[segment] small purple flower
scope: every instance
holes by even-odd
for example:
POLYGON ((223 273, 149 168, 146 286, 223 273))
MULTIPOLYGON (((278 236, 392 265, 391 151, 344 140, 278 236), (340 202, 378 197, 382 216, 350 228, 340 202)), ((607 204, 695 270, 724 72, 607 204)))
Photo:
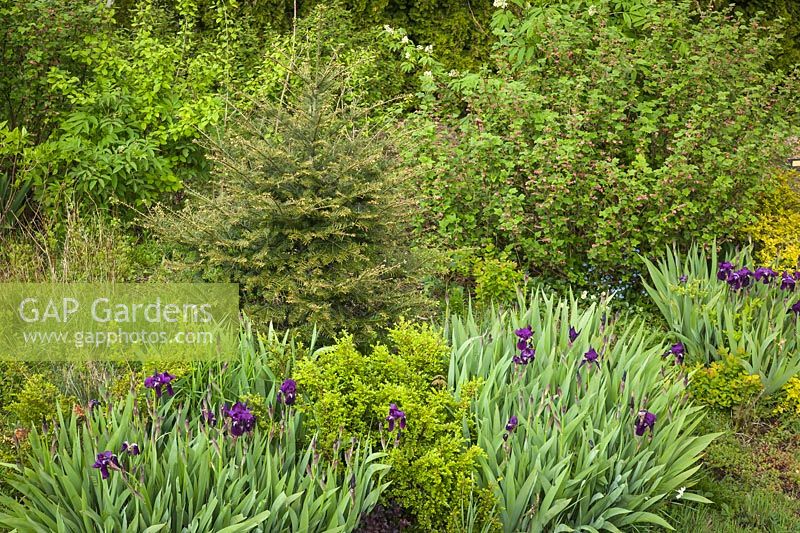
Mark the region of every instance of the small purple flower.
POLYGON ((385 418, 389 422, 388 429, 390 432, 394 430, 396 420, 400 430, 406 429, 406 417, 405 413, 398 408, 396 404, 392 403, 389 408, 389 415, 385 418))
POLYGON ((135 456, 140 454, 140 449, 137 443, 131 443, 124 441, 121 447, 121 452, 126 454, 126 451, 129 455, 133 455, 135 456))
POLYGON ((770 283, 779 274, 772 269, 768 267, 760 267, 755 270, 754 277, 756 281, 760 281, 765 285, 770 283))
POLYGON ((584 357, 580 365, 581 367, 585 364, 596 364, 599 368, 598 358, 599 360, 599 355, 593 347, 590 347, 588 351, 584 355, 584 357))
POLYGON ((162 394, 162 387, 166 387, 166 393, 173 397, 174 393, 171 383, 176 377, 166 372, 160 373, 156 372, 151 376, 146 378, 144 384, 145 388, 154 389, 158 398, 161 398, 162 394))
POLYGON ((796 279, 792 275, 785 271, 781 275, 781 282, 780 289, 783 290, 794 291, 796 284, 796 279))
POLYGON ((88 406, 89 410, 93 410, 94 408, 98 407, 100 403, 98 400, 94 399, 90 399, 88 403, 88 406))
POLYGON ((732 272, 734 267, 732 263, 728 262, 723 262, 719 264, 717 275, 718 280, 722 281, 726 281, 732 272))
POLYGON ((574 343, 575 341, 578 337, 580 333, 580 332, 576 330, 574 326, 570 326, 568 334, 569 339, 570 343, 574 343))
POLYGON ((734 272, 729 273, 727 280, 727 282, 732 289, 737 290, 748 287, 751 283, 751 279, 750 279, 753 274, 748 268, 745 267, 734 272))
POLYGON ((535 359, 535 348, 527 347, 522 349, 519 355, 516 356, 512 359, 515 364, 522 365, 527 365, 535 359))
POLYGON ((635 426, 635 434, 638 436, 643 436, 646 430, 649 428, 652 436, 654 429, 654 425, 656 421, 656 415, 646 410, 640 410, 638 413, 637 420, 635 426))
POLYGON ((675 358, 675 364, 679 365, 683 364, 684 360, 685 352, 685 348, 681 341, 672 345, 663 356, 664 357, 671 355, 675 358))
POLYGON ((515 330, 515 334, 518 338, 516 346, 520 353, 512 359, 515 364, 522 365, 526 365, 535 359, 535 349, 533 346, 532 338, 533 334, 531 326, 529 324, 527 327, 515 330))
POLYGON ((531 325, 529 325, 524 328, 519 329, 515 330, 515 334, 520 340, 525 341, 529 341, 532 337, 533 334, 531 325))
POLYGON ((515 430, 518 425, 518 420, 517 416, 511 416, 508 421, 505 427, 506 432, 503 436, 503 440, 507 440, 510 434, 515 430))
POLYGON ((292 405, 295 403, 297 386, 296 382, 292 379, 286 379, 281 385, 277 397, 279 402, 283 402, 287 405, 292 405))
POLYGON ((101 473, 103 479, 108 479, 109 475, 109 468, 113 470, 117 470, 121 469, 117 456, 110 451, 107 451, 97 454, 96 461, 92 466, 92 468, 100 469, 101 473))
POLYGON ((515 416, 511 416, 508 422, 505 427, 506 431, 510 432, 514 431, 518 424, 518 418, 515 416))
POLYGON ((688 280, 688 276, 684 274, 680 276, 679 281, 680 284, 686 284, 688 280))
POLYGON ((248 408, 246 404, 241 402, 236 402, 232 407, 223 409, 224 414, 231 419, 231 434, 237 437, 253 430, 255 426, 256 421, 255 417, 248 408))
POLYGON ((791 306, 787 312, 788 313, 786 314, 794 312, 796 316, 800 316, 800 301, 798 301, 791 306))

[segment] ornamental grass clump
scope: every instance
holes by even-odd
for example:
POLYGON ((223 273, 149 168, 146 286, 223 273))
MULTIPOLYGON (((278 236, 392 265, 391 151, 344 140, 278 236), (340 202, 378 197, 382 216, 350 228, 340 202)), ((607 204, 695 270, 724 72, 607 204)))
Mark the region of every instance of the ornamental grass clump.
MULTIPOLYGON (((701 453, 716 435, 694 435, 703 414, 688 398, 683 368, 662 359, 665 349, 660 338, 636 320, 616 321, 604 301, 579 310, 576 298, 562 299, 536 291, 529 300, 519 299, 519 310, 488 314, 482 317, 451 318, 446 333, 452 345, 448 382, 458 396, 470 392, 465 384, 477 379, 483 383, 464 429, 487 454, 479 459, 478 484, 492 491, 498 501, 499 517, 505 531, 617 531, 650 524, 670 527, 656 511, 682 488, 692 488, 701 453), (512 359, 518 351, 515 329, 530 324, 534 333, 528 341, 538 355, 520 372, 512 359), (580 336, 570 336, 570 329, 580 330, 580 336)), ((705 502, 703 498, 686 490, 682 499, 705 502)))
POLYGON ((800 322, 796 311, 798 298, 794 291, 800 272, 778 272, 767 266, 756 267, 754 271, 743 265, 752 264, 750 249, 746 247, 734 257, 720 262, 714 245, 709 253, 697 246, 693 246, 684 256, 674 249, 667 249, 665 254, 657 263, 643 258, 649 272, 650 281, 644 285, 649 295, 660 311, 669 327, 685 349, 685 354, 693 362, 709 363, 720 360, 720 354, 730 354, 740 359, 747 373, 760 375, 766 395, 774 394, 794 375, 800 372, 800 322), (679 281, 681 275, 689 278, 685 284, 679 281))

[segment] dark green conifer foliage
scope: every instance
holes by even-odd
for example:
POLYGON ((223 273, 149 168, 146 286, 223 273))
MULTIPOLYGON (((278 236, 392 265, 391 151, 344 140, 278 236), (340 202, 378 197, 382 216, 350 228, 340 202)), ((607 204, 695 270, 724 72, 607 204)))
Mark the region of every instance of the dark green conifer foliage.
POLYGON ((215 168, 214 190, 195 195, 181 212, 159 214, 154 225, 167 239, 191 251, 206 272, 216 272, 216 279, 239 282, 246 310, 260 322, 272 321, 278 328, 317 327, 326 337, 345 327, 364 340, 401 315, 414 316, 424 303, 418 284, 419 263, 411 249, 407 218, 410 208, 401 190, 410 170, 401 166, 392 129, 370 109, 359 108, 347 70, 337 60, 323 61, 317 56, 292 62, 304 66, 290 78, 282 103, 254 102, 247 111, 235 110, 222 137, 210 143, 209 152, 215 168))

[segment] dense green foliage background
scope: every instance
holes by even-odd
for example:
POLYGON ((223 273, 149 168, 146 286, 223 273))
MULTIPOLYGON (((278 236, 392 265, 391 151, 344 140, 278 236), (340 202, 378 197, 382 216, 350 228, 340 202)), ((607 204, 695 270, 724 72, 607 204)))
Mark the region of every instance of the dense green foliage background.
MULTIPOLYGON (((240 284, 243 308, 261 333, 245 330, 239 360, 230 368, 176 367, 185 412, 150 403, 139 367, 0 364, 0 461, 32 466, 29 481, 14 480, 32 495, 62 468, 65 503, 81 491, 97 495, 88 477, 73 474, 93 458, 93 450, 74 446, 80 439, 117 445, 124 427, 140 424, 142 440, 160 432, 147 417, 166 414, 168 437, 148 460, 149 475, 190 487, 209 482, 157 461, 194 445, 193 461, 227 461, 228 474, 262 491, 274 488, 268 480, 236 469, 251 456, 243 440, 216 450, 200 428, 209 402, 248 401, 259 419, 257 443, 267 463, 292 445, 291 459, 279 473, 289 479, 308 468, 332 480, 329 492, 298 485, 292 490, 320 499, 313 520, 299 495, 277 503, 269 520, 284 524, 308 520, 383 532, 400 523, 424 531, 487 531, 548 523, 621 527, 644 522, 701 531, 794 531, 800 491, 800 387, 796 316, 786 310, 796 296, 770 287, 736 294, 716 278, 717 250, 748 264, 800 271, 800 178, 784 167, 786 157, 799 155, 800 5, 792 0, 740 0, 735 4, 681 0, 540 0, 287 2, 283 0, 0 0, 0 281, 232 281, 240 284), (512 365, 513 329, 535 322, 537 357, 528 367, 512 365), (689 472, 711 437, 689 437, 728 430, 709 446, 700 486, 683 500, 689 472), (410 421, 402 436, 383 429, 388 403, 399 403, 410 421), (658 411, 657 429, 640 441, 632 433, 639 408, 658 411), (382 447, 346 476, 337 468, 352 458, 358 440, 382 447), (46 441, 27 433, 56 429, 70 462, 54 462, 46 441), (302 391, 296 407, 276 404, 276 389, 292 376, 302 391), (87 401, 104 401, 99 434, 85 433, 87 401), (540 284, 570 295, 526 302, 519 293, 540 284), (687 367, 675 365, 661 354, 678 340, 686 344, 687 367), (588 495, 609 489, 601 466, 616 469, 611 496, 593 504, 588 495), (675 458, 669 480, 653 475, 654 457, 675 458), (591 344, 602 353, 596 367, 582 360, 591 344), (450 318, 444 335, 429 323, 442 324, 440 310, 450 318), (698 512, 705 495, 723 503, 698 512), (715 413, 704 424, 694 402, 715 413), (584 332, 575 341, 567 334, 570 324, 584 332), (508 429, 512 414, 521 414, 522 425, 508 429), (182 431, 178 414, 195 426, 182 431)), ((212 518, 161 503, 154 510, 181 523, 212 518)), ((30 509, 13 498, 2 501, 6 519, 20 525, 30 509)), ((105 498, 131 511, 126 485, 117 480, 105 498)), ((57 530, 49 498, 35 498, 44 524, 57 530)), ((229 505, 218 524, 240 521, 229 505)), ((153 482, 144 491, 153 498, 164 488, 153 482)), ((249 497, 246 512, 267 512, 249 497)), ((231 488, 214 492, 231 501, 231 488)))

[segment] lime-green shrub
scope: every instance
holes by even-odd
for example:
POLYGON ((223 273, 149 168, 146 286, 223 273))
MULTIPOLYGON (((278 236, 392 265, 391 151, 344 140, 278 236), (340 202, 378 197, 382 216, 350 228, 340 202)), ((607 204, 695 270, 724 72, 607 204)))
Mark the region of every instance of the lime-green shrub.
POLYGON ((730 408, 750 404, 759 397, 763 390, 759 375, 749 374, 736 357, 728 356, 720 361, 715 361, 706 366, 699 364, 689 369, 692 374, 690 381, 690 390, 693 397, 700 403, 718 408, 730 408))
POLYGON ((353 437, 367 437, 384 443, 388 452, 387 463, 392 466, 387 478, 392 482, 385 498, 395 500, 414 516, 419 531, 440 531, 456 525, 461 510, 460 502, 474 490, 473 471, 482 451, 462 436, 462 421, 467 412, 469 397, 457 401, 447 389, 447 356, 449 351, 440 332, 426 326, 402 323, 389 332, 389 346, 377 345, 365 352, 356 347, 351 336, 342 336, 333 347, 321 349, 317 355, 298 364, 294 374, 302 400, 298 407, 308 418, 308 423, 319 431, 320 446, 328 453, 353 437), (408 423, 407 430, 388 432, 386 419, 392 402, 405 412, 408 423))
POLYGON ((492 303, 509 304, 516 301, 518 287, 522 286, 524 277, 514 261, 503 255, 499 258, 491 257, 476 260, 473 267, 473 275, 475 279, 475 293, 479 304, 488 305, 492 303))
POLYGON ((786 414, 798 417, 800 416, 800 376, 794 376, 782 387, 777 404, 774 410, 775 414, 786 414))
POLYGON ((26 428, 40 428, 55 423, 59 415, 70 410, 74 402, 74 398, 70 398, 61 393, 57 387, 42 374, 36 373, 26 377, 24 384, 15 396, 14 401, 8 405, 7 410, 20 425, 26 428))
POLYGON ((759 215, 757 221, 747 229, 756 243, 756 257, 763 264, 776 264, 778 268, 793 270, 800 268, 800 235, 794 230, 800 223, 800 175, 794 170, 785 170, 777 173, 774 179, 776 184, 775 190, 765 201, 764 209, 759 215))

